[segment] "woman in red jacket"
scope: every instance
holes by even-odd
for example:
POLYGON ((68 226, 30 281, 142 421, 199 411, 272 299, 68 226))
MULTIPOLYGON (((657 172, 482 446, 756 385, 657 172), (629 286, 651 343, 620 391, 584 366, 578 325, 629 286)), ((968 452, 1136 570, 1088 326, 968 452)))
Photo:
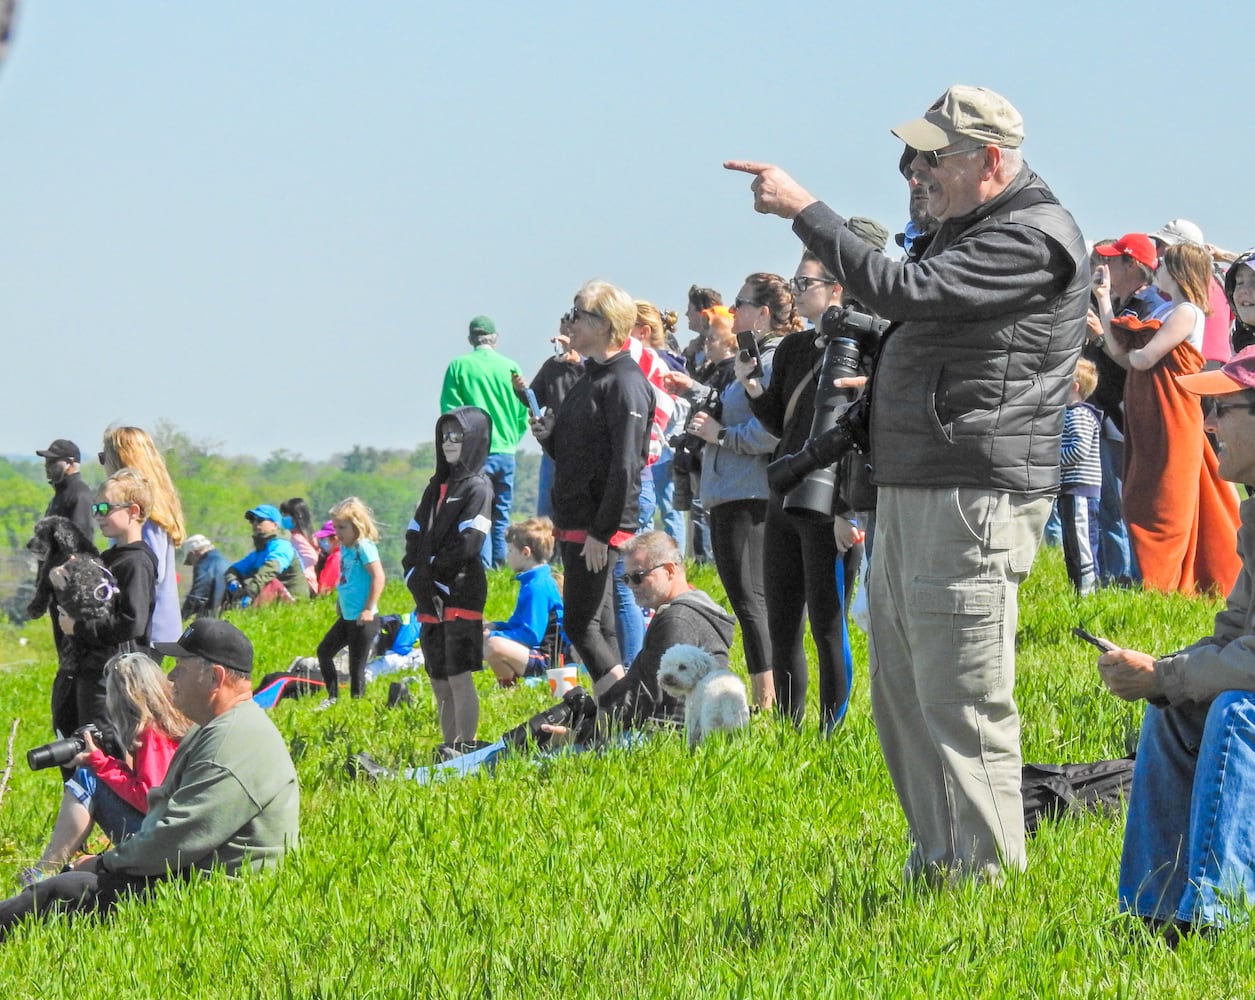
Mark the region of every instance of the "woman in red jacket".
POLYGON ((105 714, 116 735, 118 745, 125 749, 120 757, 111 756, 98 747, 89 732, 83 735, 86 750, 71 761, 76 772, 67 782, 53 834, 36 866, 22 869, 19 878, 25 886, 57 872, 83 844, 94 823, 114 844, 138 830, 147 811, 148 791, 162 782, 179 743, 192 724, 173 706, 170 681, 155 662, 145 654, 129 652, 116 655, 105 666, 106 696, 105 714))

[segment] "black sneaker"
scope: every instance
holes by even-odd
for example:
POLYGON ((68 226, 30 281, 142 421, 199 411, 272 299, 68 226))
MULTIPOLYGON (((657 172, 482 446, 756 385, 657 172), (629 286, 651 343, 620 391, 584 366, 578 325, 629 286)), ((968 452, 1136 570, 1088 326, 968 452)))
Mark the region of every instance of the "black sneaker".
POLYGON ((353 779, 361 778, 373 782, 383 779, 389 779, 398 777, 397 772, 380 764, 365 752, 350 753, 346 762, 346 774, 353 779))

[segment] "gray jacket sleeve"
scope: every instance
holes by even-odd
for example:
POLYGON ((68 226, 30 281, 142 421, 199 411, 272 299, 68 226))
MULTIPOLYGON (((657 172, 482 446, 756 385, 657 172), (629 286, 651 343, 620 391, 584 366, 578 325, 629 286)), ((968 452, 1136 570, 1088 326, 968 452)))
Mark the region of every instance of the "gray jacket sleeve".
POLYGON ((1255 560, 1255 500, 1247 499, 1242 506, 1242 522, 1238 537, 1238 549, 1243 559, 1243 567, 1227 599, 1225 608, 1216 615, 1212 635, 1178 652, 1157 661, 1155 668, 1169 702, 1208 702, 1227 689, 1255 691, 1255 610, 1252 606, 1255 594, 1252 572, 1255 560))
MULTIPOLYGON (((881 316, 892 321, 960 319, 1001 314, 1046 303, 1055 298, 1071 276, 1073 267, 1065 252, 1038 229, 1007 223, 956 235, 944 248, 918 262, 893 261, 844 228, 845 219, 819 201, 803 210, 794 221, 793 231, 842 283, 853 296, 881 316)), ((944 226, 937 239, 946 237, 944 226)))

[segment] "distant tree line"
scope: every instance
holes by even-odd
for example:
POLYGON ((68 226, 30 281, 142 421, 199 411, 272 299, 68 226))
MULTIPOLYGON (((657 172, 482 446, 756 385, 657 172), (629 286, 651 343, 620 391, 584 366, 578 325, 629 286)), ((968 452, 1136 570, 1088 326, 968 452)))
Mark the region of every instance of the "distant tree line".
MULTIPOLYGON (((264 459, 245 456, 226 457, 215 444, 196 441, 164 420, 149 430, 164 455, 173 480, 180 493, 188 532, 207 535, 232 562, 251 549, 250 532, 243 512, 260 503, 278 504, 289 497, 304 496, 313 511, 316 527, 326 520, 330 505, 353 494, 362 498, 373 510, 381 531, 380 553, 389 578, 399 577, 406 529, 422 490, 435 469, 435 444, 424 441, 411 451, 355 445, 351 451, 314 462, 286 449, 277 450, 264 459)), ((51 495, 41 460, 33 455, 29 460, 0 460, 0 609, 10 620, 20 620, 33 576, 33 565, 25 546, 51 495)), ((513 507, 517 517, 536 512, 538 454, 518 453, 513 507)), ((104 479, 103 469, 91 459, 83 465, 83 478, 94 487, 104 479)))

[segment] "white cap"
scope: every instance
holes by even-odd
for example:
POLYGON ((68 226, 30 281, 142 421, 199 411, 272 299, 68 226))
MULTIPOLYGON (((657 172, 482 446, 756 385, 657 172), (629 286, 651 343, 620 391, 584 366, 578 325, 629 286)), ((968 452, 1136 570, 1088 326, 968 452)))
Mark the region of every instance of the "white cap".
POLYGON ((1152 240, 1160 241, 1167 246, 1173 246, 1184 242, 1195 243, 1201 245, 1205 243, 1203 232, 1196 224, 1186 219, 1172 219, 1158 230, 1149 234, 1152 240))

